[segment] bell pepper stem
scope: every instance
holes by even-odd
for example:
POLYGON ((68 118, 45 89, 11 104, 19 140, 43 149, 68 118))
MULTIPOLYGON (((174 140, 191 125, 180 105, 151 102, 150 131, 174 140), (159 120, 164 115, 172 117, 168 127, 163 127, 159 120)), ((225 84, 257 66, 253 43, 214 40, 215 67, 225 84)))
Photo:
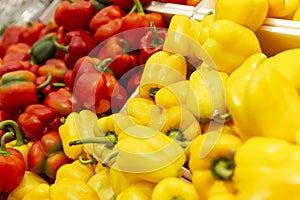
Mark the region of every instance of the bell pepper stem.
POLYGON ((104 144, 113 145, 113 142, 112 141, 107 138, 109 137, 104 136, 103 137, 99 137, 87 138, 83 138, 75 140, 69 142, 69 146, 77 145, 82 144, 92 144, 90 143, 96 144, 94 143, 99 144, 104 144))
POLYGON ((135 3, 131 9, 127 14, 130 14, 136 11, 137 7, 135 3))
POLYGON ((120 44, 122 49, 122 53, 126 54, 127 53, 129 52, 130 46, 129 48, 129 43, 124 39, 120 39, 120 44))
POLYGON ((0 130, 6 127, 7 126, 8 126, 12 127, 14 132, 16 136, 16 142, 14 146, 21 146, 25 144, 23 135, 19 126, 15 121, 11 120, 6 120, 1 122, 0 123, 0 130))
POLYGON ((171 137, 173 139, 177 142, 179 143, 182 148, 186 148, 187 145, 186 145, 184 141, 185 141, 184 135, 180 129, 178 128, 172 128, 167 131, 167 136, 171 137))
POLYGON ((57 88, 64 88, 65 87, 65 83, 52 83, 51 86, 57 88))
POLYGON ((155 101, 155 95, 158 91, 160 88, 156 87, 157 88, 151 88, 149 91, 149 97, 155 101))
POLYGON ((96 163, 96 160, 92 155, 90 159, 84 160, 82 156, 79 156, 78 159, 80 163, 85 165, 88 164, 92 164, 96 163))
POLYGON ((52 80, 52 74, 50 73, 48 73, 46 81, 36 87, 37 90, 41 90, 47 86, 48 85, 49 85, 52 80))
POLYGON ((108 165, 110 161, 111 160, 117 156, 118 155, 118 151, 113 151, 107 155, 103 160, 102 162, 102 166, 107 167, 108 167, 108 165))
POLYGON ((219 121, 228 121, 231 117, 232 116, 228 113, 226 113, 222 115, 216 110, 214 112, 213 119, 219 121))
POLYGON ((184 198, 180 197, 173 197, 169 200, 184 200, 184 198))
POLYGON ((155 48, 160 45, 164 43, 164 40, 161 39, 158 34, 157 30, 153 21, 150 21, 150 24, 152 36, 151 47, 154 48, 155 48))
POLYGON ((231 178, 233 174, 234 168, 234 164, 232 160, 232 159, 225 158, 224 156, 213 161, 212 166, 211 164, 211 169, 214 175, 218 178, 223 180, 227 180, 231 178))
POLYGON ((65 46, 58 43, 57 41, 57 37, 52 37, 53 44, 54 44, 56 48, 64 52, 68 53, 68 50, 69 46, 65 46))
POLYGON ((101 61, 97 62, 96 63, 95 67, 98 72, 104 72, 108 71, 109 73, 109 68, 107 66, 108 63, 112 61, 112 60, 111 58, 107 58, 101 61))
POLYGON ((145 15, 145 13, 142 5, 139 0, 133 0, 135 5, 136 5, 138 13, 141 15, 145 15))
POLYGON ((1 138, 1 144, 0 155, 3 156, 8 156, 12 153, 11 152, 7 150, 5 141, 6 141, 7 138, 11 138, 15 135, 14 134, 13 132, 6 132, 1 138))

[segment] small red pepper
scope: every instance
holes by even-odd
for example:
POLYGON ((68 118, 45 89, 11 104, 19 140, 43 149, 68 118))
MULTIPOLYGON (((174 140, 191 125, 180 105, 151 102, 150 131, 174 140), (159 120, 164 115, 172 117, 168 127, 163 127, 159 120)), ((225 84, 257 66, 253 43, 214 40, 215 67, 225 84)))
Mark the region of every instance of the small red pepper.
POLYGON ((44 174, 52 180, 54 180, 55 179, 57 170, 63 165, 66 164, 71 163, 72 160, 66 156, 63 150, 61 138, 60 137, 58 131, 51 131, 53 132, 49 132, 42 136, 43 137, 39 140, 34 142, 30 148, 28 154, 28 163, 29 169, 35 173, 40 174, 44 174))
POLYGON ((31 45, 33 44, 39 39, 41 31, 46 27, 46 24, 40 21, 30 21, 24 25, 25 29, 22 33, 21 36, 21 41, 27 44, 31 45))
POLYGON ((93 37, 92 33, 88 31, 82 30, 74 30, 76 31, 71 31, 66 34, 64 43, 66 46, 60 44, 55 40, 58 38, 54 38, 54 43, 57 49, 61 50, 61 51, 65 52, 64 60, 66 65, 71 70, 78 59, 89 54, 98 44, 98 43, 93 37))
POLYGON ((94 32, 94 38, 99 42, 101 42, 112 36, 117 34, 121 32, 122 30, 122 25, 123 21, 122 18, 123 14, 122 11, 119 6, 113 5, 111 5, 104 8, 97 12, 93 18, 91 20, 89 24, 89 27, 92 32, 94 32))
POLYGON ((17 122, 19 125, 23 133, 25 138, 35 141, 40 139, 43 135, 50 131, 54 131, 58 130, 58 127, 62 124, 61 119, 61 117, 54 109, 41 104, 32 104, 27 107, 23 113, 18 116, 17 122))
POLYGON ((64 88, 61 88, 56 91, 54 91, 48 94, 45 99, 44 101, 44 105, 48 107, 53 108, 59 115, 63 117, 67 117, 72 111, 73 98, 72 94, 68 89, 64 88))
POLYGON ((12 61, 24 61, 29 60, 30 56, 30 52, 31 46, 28 45, 28 44, 20 42, 20 43, 13 44, 8 47, 6 53, 3 58, 3 63, 6 63, 12 61))
POLYGON ((44 75, 37 77, 35 82, 40 95, 44 95, 39 99, 43 99, 43 96, 47 96, 48 94, 58 90, 66 85, 64 83, 60 83, 56 82, 51 73, 46 74, 48 75, 44 75))
POLYGON ((81 29, 88 30, 88 25, 95 13, 95 10, 91 2, 92 1, 80 0, 67 0, 62 2, 56 7, 54 15, 54 19, 56 23, 58 26, 62 26, 65 31, 68 32, 74 30, 81 29))
POLYGON ((25 67, 23 62, 17 61, 11 61, 6 63, 0 64, 0 80, 1 78, 5 73, 10 72, 21 70, 25 70, 25 67))
POLYGON ((1 107, 4 111, 17 114, 23 111, 27 106, 35 103, 39 103, 39 100, 37 96, 37 91, 35 83, 36 78, 35 74, 29 71, 25 70, 19 70, 17 71, 9 72, 4 74, 1 79, 0 86, 0 103, 1 107))
POLYGON ((0 166, 0 191, 9 191, 9 192, 15 189, 21 182, 24 176, 26 168, 26 166, 23 155, 18 150, 11 148, 6 148, 6 146, 5 142, 7 138, 11 138, 15 136, 13 132, 6 132, 1 138, 0 160, 1 165, 0 166))
POLYGON ((112 113, 116 113, 120 111, 124 106, 128 99, 128 94, 126 90, 122 85, 118 84, 114 90, 111 98, 111 111, 112 113))
POLYGON ((54 81, 57 82, 63 82, 64 80, 64 75, 65 73, 68 69, 65 64, 63 60, 61 59, 53 58, 51 58, 47 60, 44 65, 41 65, 38 69, 38 74, 41 76, 46 76, 50 73, 51 74, 54 81))
POLYGON ((140 49, 139 60, 140 64, 145 64, 149 57, 155 53, 162 50, 164 41, 165 38, 167 33, 167 29, 163 29, 157 30, 153 22, 150 22, 151 30, 147 32, 147 34, 143 37, 142 38, 140 42, 140 49))

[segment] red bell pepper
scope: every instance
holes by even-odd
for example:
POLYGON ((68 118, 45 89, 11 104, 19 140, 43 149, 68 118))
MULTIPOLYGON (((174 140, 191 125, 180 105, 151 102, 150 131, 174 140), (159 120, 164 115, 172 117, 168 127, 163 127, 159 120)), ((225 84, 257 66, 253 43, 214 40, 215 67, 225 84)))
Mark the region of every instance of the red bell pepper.
POLYGON ((54 91, 48 94, 45 99, 44 101, 44 105, 48 107, 53 108, 59 115, 63 117, 67 117, 72 111, 73 97, 71 92, 65 88, 61 88, 56 91, 54 91))
POLYGON ((18 116, 17 122, 19 125, 23 133, 25 138, 35 141, 40 139, 43 135, 50 131, 54 131, 58 130, 58 127, 62 124, 61 117, 54 109, 41 104, 32 104, 27 107, 23 113, 18 116))
POLYGON ((56 48, 64 52, 65 52, 64 60, 66 65, 71 70, 78 59, 89 54, 98 44, 98 43, 93 37, 92 33, 88 31, 82 30, 74 30, 76 31, 71 31, 67 33, 64 39, 64 45, 60 44, 54 39, 54 44, 56 48))
POLYGON ((47 132, 40 140, 34 142, 30 148, 28 154, 28 163, 29 169, 35 173, 40 174, 44 174, 52 180, 54 180, 56 176, 57 171, 62 165, 70 163, 72 160, 66 156, 63 150, 61 138, 60 137, 58 131, 47 132))
POLYGON ((119 6, 113 5, 111 5, 104 8, 97 12, 93 18, 91 20, 89 24, 89 27, 92 32, 94 32, 94 38, 99 42, 101 42, 112 36, 117 34, 121 32, 122 30, 122 25, 123 21, 122 19, 123 13, 119 6))
POLYGON ((40 66, 38 70, 38 74, 41 76, 46 76, 50 73, 51 74, 54 81, 57 82, 63 82, 64 80, 64 75, 65 73, 68 69, 65 64, 63 60, 55 58, 51 58, 46 61, 45 64, 40 66))
POLYGON ((82 74, 88 72, 113 73, 107 66, 107 63, 111 61, 112 60, 111 58, 107 58, 103 60, 97 59, 99 58, 95 58, 88 56, 84 56, 80 58, 79 58, 75 64, 73 68, 69 85, 69 86, 72 91, 75 82, 82 74))
POLYGON ((12 61, 25 61, 29 59, 30 57, 30 53, 29 53, 31 48, 28 44, 20 42, 20 43, 13 44, 9 46, 6 52, 6 53, 3 58, 3 63, 6 63, 12 61))
POLYGON ((124 35, 124 39, 127 40, 131 48, 136 49, 140 48, 139 47, 139 42, 141 39, 145 34, 145 30, 141 29, 137 29, 139 28, 148 27, 150 26, 150 21, 154 21, 153 22, 156 27, 165 27, 165 23, 163 17, 160 13, 153 12, 145 14, 145 13, 141 4, 139 0, 133 0, 137 8, 137 12, 128 13, 128 14, 124 16, 123 21, 122 31, 126 31, 122 34, 124 35), (129 30, 134 30, 132 31, 127 31, 129 30))
POLYGON ((116 88, 113 91, 113 93, 111 99, 111 111, 112 113, 116 113, 120 111, 124 106, 128 99, 128 94, 126 90, 122 85, 118 84, 116 88))
POLYGON ((25 70, 16 71, 5 73, 2 77, 0 84, 0 105, 3 110, 7 112, 14 113, 16 114, 22 112, 27 106, 35 103, 39 103, 39 100, 37 96, 37 91, 35 83, 36 78, 35 74, 29 71, 25 70))
POLYGON ((129 95, 131 95, 137 89, 140 84, 140 82, 144 67, 144 65, 141 65, 129 71, 126 75, 127 78, 126 83, 126 88, 129 95))
POLYGON ((33 44, 39 39, 41 31, 46 27, 46 24, 40 21, 30 21, 24 25, 25 29, 22 33, 21 36, 21 41, 27 44, 31 45, 33 44))
POLYGON ((13 132, 6 132, 1 138, 0 162, 1 163, 0 168, 1 173, 0 174, 0 191, 11 191, 15 189, 21 182, 24 176, 26 168, 26 166, 23 155, 18 150, 11 148, 6 148, 6 146, 5 142, 7 138, 11 138, 15 136, 13 132))
POLYGON ((140 64, 145 64, 149 57, 155 53, 162 50, 164 41, 165 38, 167 33, 167 29, 163 29, 157 30, 153 22, 150 22, 151 30, 152 31, 148 31, 146 35, 143 37, 142 38, 140 42, 140 49, 139 60, 140 64))
POLYGON ((91 2, 92 1, 80 0, 67 0, 62 2, 56 7, 54 15, 54 19, 57 25, 62 26, 65 31, 68 32, 74 30, 81 29, 88 30, 88 25, 90 21, 94 15, 96 10, 94 8, 91 2))
POLYGON ((1 78, 5 73, 21 70, 25 70, 25 67, 23 62, 17 61, 11 61, 6 63, 0 64, 0 80, 1 78))

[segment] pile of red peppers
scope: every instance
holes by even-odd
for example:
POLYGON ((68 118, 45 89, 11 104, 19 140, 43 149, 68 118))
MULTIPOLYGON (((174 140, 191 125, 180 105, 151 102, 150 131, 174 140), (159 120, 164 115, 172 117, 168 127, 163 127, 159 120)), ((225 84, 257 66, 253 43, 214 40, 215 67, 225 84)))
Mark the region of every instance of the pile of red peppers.
MULTIPOLYGON (((150 0, 114 0, 102 2, 93 0, 67 0, 62 2, 57 6, 52 20, 46 24, 39 21, 29 23, 25 25, 11 25, 3 33, 0 43, 0 130, 1 143, 0 162, 7 164, 0 167, 0 193, 12 191, 17 186, 24 175, 25 167, 53 182, 57 169, 64 164, 72 162, 65 155, 61 145, 61 141, 57 132, 59 127, 71 112, 86 109, 94 111, 99 117, 120 111, 128 98, 135 90, 139 84, 144 64, 150 56, 161 49, 167 30, 167 25, 160 13, 144 13, 143 6, 150 2, 150 0), (15 145, 28 148, 27 155, 20 154, 21 150, 13 150, 4 146, 6 142, 16 141, 15 145), (11 171, 18 171, 12 176, 4 176, 11 171), (12 158, 18 166, 10 166, 12 158)), ((178 0, 172 3, 184 3, 178 0)))

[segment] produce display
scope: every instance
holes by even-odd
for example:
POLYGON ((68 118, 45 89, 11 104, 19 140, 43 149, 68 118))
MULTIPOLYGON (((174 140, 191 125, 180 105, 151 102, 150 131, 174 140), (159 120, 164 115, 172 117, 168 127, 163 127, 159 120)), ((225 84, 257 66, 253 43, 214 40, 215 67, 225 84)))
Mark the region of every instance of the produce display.
MULTIPOLYGON (((97 199, 102 200, 249 200, 299 199, 300 149, 300 85, 299 78, 300 48, 286 49, 272 56, 266 55, 256 34, 267 18, 295 21, 299 20, 300 4, 298 0, 283 2, 271 0, 215 0, 214 11, 206 13, 200 21, 186 14, 174 14, 169 21, 159 12, 146 11, 145 6, 154 2, 149 0, 64 0, 57 5, 50 22, 33 21, 23 25, 11 25, 4 30, 0 43, 0 136, 1 140, 0 161, 0 199, 19 200, 97 199)), ((160 0, 160 3, 199 7, 205 0, 160 0)))

